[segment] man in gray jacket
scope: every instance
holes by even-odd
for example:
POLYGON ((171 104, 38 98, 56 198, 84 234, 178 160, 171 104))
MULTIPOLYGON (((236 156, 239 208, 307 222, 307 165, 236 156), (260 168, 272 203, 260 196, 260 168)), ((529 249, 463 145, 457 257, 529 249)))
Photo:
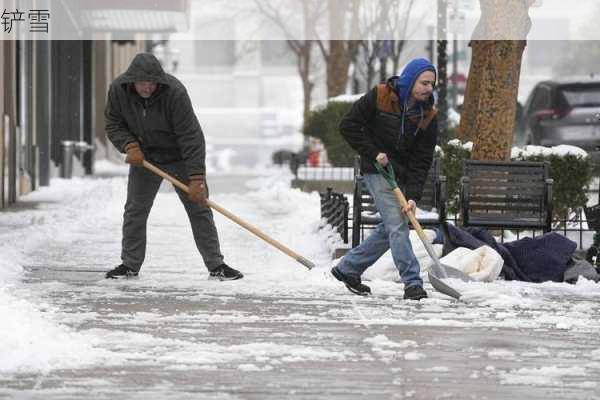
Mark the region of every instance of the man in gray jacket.
POLYGON ((116 278, 137 276, 144 260, 146 247, 146 225, 148 216, 161 183, 162 179, 142 166, 144 160, 148 160, 189 186, 189 195, 178 188, 175 189, 189 217, 196 245, 209 271, 209 279, 230 280, 243 278, 242 274, 224 263, 211 209, 207 206, 208 190, 206 182, 204 137, 185 88, 179 80, 164 72, 157 58, 152 54, 143 53, 136 55, 126 72, 115 79, 110 86, 105 112, 107 137, 119 151, 126 154, 126 162, 130 164, 127 193, 124 215, 121 264, 106 274, 106 278, 116 278))

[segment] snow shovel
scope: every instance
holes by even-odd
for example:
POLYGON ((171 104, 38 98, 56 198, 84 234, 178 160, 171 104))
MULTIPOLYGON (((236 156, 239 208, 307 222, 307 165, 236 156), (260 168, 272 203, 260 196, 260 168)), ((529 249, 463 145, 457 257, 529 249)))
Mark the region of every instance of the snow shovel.
MULTIPOLYGON (((207 200, 207 205, 234 222, 283 252, 303 265, 310 270, 315 267, 314 263, 296 253, 287 247, 267 235, 255 227, 244 221, 227 210, 208 199, 207 200)), ((144 167, 157 175, 165 179, 185 192, 189 193, 189 187, 152 164, 144 160, 143 165, 144 167)))
MULTIPOLYGON (((442 264, 430 244, 421 226, 413 212, 408 212, 407 215, 415 230, 433 261, 433 265, 428 272, 429 279, 433 287, 440 292, 456 299, 460 299, 461 295, 458 291, 441 280, 448 278, 455 278, 466 282, 473 281, 471 277, 463 272, 450 266, 442 264)), ((409 205, 404 195, 396 183, 394 171, 389 163, 385 168, 377 162, 374 164, 379 172, 391 186, 396 197, 399 203, 403 208, 409 205)))

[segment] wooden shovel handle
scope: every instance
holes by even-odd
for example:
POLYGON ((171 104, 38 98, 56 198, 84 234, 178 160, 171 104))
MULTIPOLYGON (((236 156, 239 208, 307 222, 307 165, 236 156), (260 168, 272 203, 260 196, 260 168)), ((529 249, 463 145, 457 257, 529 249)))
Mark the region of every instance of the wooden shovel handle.
MULTIPOLYGON (((406 213, 416 232, 422 241, 428 242, 428 239, 422 227, 418 221, 413 211, 410 211, 406 213)), ((393 190, 400 204, 404 208, 408 208, 408 202, 401 190, 397 187, 393 189, 393 190)))
MULTIPOLYGON (((294 259, 309 269, 313 268, 315 264, 298 254, 279 242, 265 234, 257 228, 248 223, 207 198, 207 205, 211 208, 223 215, 265 241, 294 259)), ((189 187, 152 164, 145 160, 144 159, 143 166, 147 169, 170 182, 177 187, 189 194, 189 187)))

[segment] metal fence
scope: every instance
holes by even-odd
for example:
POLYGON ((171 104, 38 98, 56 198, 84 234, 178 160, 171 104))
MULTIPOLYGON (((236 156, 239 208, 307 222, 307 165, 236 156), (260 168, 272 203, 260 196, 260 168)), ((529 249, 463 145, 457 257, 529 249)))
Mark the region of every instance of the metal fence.
MULTIPOLYGON (((589 199, 587 207, 572 213, 568 219, 553 219, 552 231, 561 234, 577 243, 580 250, 588 249, 593 243, 595 233, 600 231, 600 178, 596 177, 592 182, 587 193, 589 199), (596 214, 591 216, 592 210, 596 210, 596 214)), ((349 212, 348 200, 344 194, 334 192, 330 189, 326 192, 321 194, 321 217, 326 218, 328 222, 337 229, 345 243, 348 243, 348 232, 355 228, 352 225, 352 216, 349 212), (346 217, 341 219, 342 214, 346 217)), ((295 176, 301 179, 330 180, 353 180, 354 176, 353 168, 317 167, 312 167, 305 165, 300 165, 295 176)), ((501 241, 508 241, 525 237, 533 237, 543 234, 543 231, 519 230, 513 229, 509 230, 500 228, 498 231, 501 241), (509 233, 514 234, 512 238, 509 233)), ((459 216, 448 216, 449 221, 460 226, 459 216)), ((370 229, 360 228, 362 240, 370 229)))
MULTIPOLYGON (((573 212, 569 218, 559 219, 554 219, 552 225, 552 231, 561 234, 577 243, 579 250, 587 250, 594 242, 594 235, 600 231, 600 192, 596 180, 588 190, 589 206, 573 212)), ((500 228, 494 231, 494 236, 498 237, 501 242, 516 240, 525 237, 535 237, 543 234, 542 230, 528 230, 506 229, 500 228)), ((362 241, 373 227, 358 227, 362 241)), ((447 221, 460 226, 459 215, 448 215, 447 221)), ((349 217, 349 230, 353 232, 352 219, 351 214, 349 217)))
POLYGON ((335 192, 329 187, 326 192, 320 193, 321 199, 321 218, 326 219, 327 223, 336 229, 341 236, 342 240, 346 245, 348 242, 348 226, 349 206, 349 202, 344 194, 335 192))

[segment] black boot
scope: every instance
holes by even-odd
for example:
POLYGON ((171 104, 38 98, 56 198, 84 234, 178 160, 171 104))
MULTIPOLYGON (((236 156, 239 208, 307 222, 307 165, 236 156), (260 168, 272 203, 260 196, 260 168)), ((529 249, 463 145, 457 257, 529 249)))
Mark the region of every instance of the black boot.
POLYGON ((112 270, 108 271, 105 276, 105 278, 110 279, 116 279, 125 278, 136 277, 138 276, 138 272, 133 270, 125 265, 121 264, 112 270))
POLYGON ((404 299, 407 300, 417 300, 417 301, 428 297, 428 296, 425 290, 420 286, 412 286, 410 287, 405 289, 404 294, 404 299))
POLYGON ((345 275, 338 270, 337 267, 331 269, 332 275, 338 280, 344 283, 348 290, 354 294, 359 295, 365 296, 371 294, 371 290, 369 286, 362 284, 361 279, 346 275, 345 275))
POLYGON ((234 269, 225 264, 222 264, 209 273, 209 279, 214 280, 226 281, 229 280, 235 280, 243 278, 243 274, 241 272, 234 269))

